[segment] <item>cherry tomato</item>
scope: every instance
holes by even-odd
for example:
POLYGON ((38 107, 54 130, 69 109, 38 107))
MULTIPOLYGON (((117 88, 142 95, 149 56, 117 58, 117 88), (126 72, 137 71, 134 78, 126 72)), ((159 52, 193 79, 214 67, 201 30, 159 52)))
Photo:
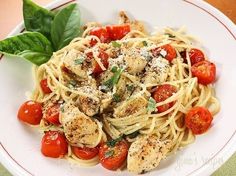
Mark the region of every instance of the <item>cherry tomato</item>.
POLYGON ((46 132, 42 139, 41 144, 41 151, 44 156, 55 158, 63 157, 68 151, 68 145, 65 137, 64 134, 61 133, 57 131, 50 131, 46 132))
POLYGON ((42 90, 45 94, 48 94, 52 92, 48 85, 47 80, 48 79, 44 79, 40 81, 40 85, 42 90))
POLYGON ((216 68, 215 64, 210 62, 206 60, 204 61, 199 62, 195 64, 191 67, 191 69, 192 75, 198 78, 198 82, 201 84, 206 85, 214 82, 216 78, 216 68))
MULTIPOLYGON (((172 96, 173 94, 177 92, 176 86, 175 88, 174 86, 167 84, 162 85, 158 86, 154 93, 153 92, 153 97, 157 103, 161 102, 172 96)), ((175 102, 172 102, 165 104, 157 107, 158 112, 163 112, 167 110, 173 106, 175 102)))
POLYGON ((33 101, 30 100, 22 104, 18 111, 18 119, 24 122, 28 123, 32 125, 37 125, 39 124, 41 120, 43 115, 42 112, 42 105, 40 103, 33 101))
POLYGON ((106 26, 106 29, 108 33, 111 40, 118 40, 122 39, 125 35, 129 33, 131 29, 130 30, 130 25, 128 24, 125 24, 121 25, 112 25, 106 26))
MULTIPOLYGON (((101 60, 101 62, 105 68, 108 68, 109 64, 108 60, 109 56, 107 53, 101 50, 100 51, 100 52, 98 56, 101 60)), ((97 62, 96 61, 94 66, 93 73, 95 76, 96 76, 103 72, 102 68, 101 68, 97 62)))
POLYGON ((177 55, 175 49, 169 44, 165 44, 167 45, 164 45, 158 48, 153 49, 152 52, 155 57, 159 55, 160 53, 161 55, 161 51, 164 50, 166 53, 167 54, 163 57, 166 59, 170 62, 175 58, 176 58, 177 55))
POLYGON ((73 145, 72 150, 72 152, 79 158, 84 160, 88 160, 93 158, 99 153, 99 149, 97 147, 93 148, 83 147, 84 148, 78 147, 74 147, 73 145))
MULTIPOLYGON (((106 29, 101 27, 97 27, 95 28, 90 31, 90 35, 93 35, 98 37, 102 43, 109 43, 110 41, 109 35, 106 29)), ((97 42, 97 41, 92 39, 90 43, 91 46, 94 46, 97 42)))
POLYGON ((99 151, 99 156, 100 162, 102 165, 104 167, 109 170, 117 170, 118 168, 122 166, 122 165, 126 159, 128 151, 128 144, 126 143, 127 142, 123 140, 121 141, 116 143, 115 146, 108 146, 107 143, 104 143, 100 146, 99 151))
POLYGON ((201 50, 193 48, 193 49, 190 50, 189 55, 191 63, 191 65, 193 65, 201 61, 204 61, 205 59, 203 52, 201 50))
POLYGON ((185 119, 185 123, 188 128, 191 129, 194 134, 201 134, 207 131, 209 128, 213 119, 212 115, 211 114, 208 109, 207 109, 203 107, 194 107, 186 114, 185 119))
POLYGON ((60 104, 55 104, 53 105, 46 110, 45 115, 45 119, 52 124, 56 125, 60 125, 59 118, 60 108, 60 104))

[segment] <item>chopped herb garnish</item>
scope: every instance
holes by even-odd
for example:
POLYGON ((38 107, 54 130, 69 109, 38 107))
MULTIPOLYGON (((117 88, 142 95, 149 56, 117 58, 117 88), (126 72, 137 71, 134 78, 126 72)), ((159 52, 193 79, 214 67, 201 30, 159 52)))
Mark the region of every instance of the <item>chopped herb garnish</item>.
POLYGON ((134 90, 134 86, 132 85, 127 85, 127 90, 132 92, 134 90))
POLYGON ((136 131, 128 135, 127 136, 132 139, 136 137, 140 134, 139 131, 136 131))
POLYGON ((61 105, 60 108, 60 110, 63 114, 64 112, 64 105, 61 105))
POLYGON ((147 111, 150 112, 152 112, 156 110, 156 101, 151 97, 150 96, 148 103, 147 111))
POLYGON ((165 34, 167 35, 171 38, 175 38, 175 36, 171 34, 167 33, 165 34))
POLYGON ((118 102, 122 101, 121 100, 121 97, 117 94, 115 94, 117 93, 113 94, 113 101, 118 102))
POLYGON ((68 87, 71 88, 71 89, 76 87, 77 83, 78 82, 74 80, 70 80, 68 84, 68 87))
POLYGON ((147 41, 142 41, 143 46, 147 46, 148 45, 147 41))
POLYGON ((75 65, 79 65, 83 63, 84 59, 85 58, 82 58, 74 60, 75 65))
POLYGON ((117 71, 118 67, 117 66, 113 66, 111 70, 111 72, 115 73, 117 71))
POLYGON ((110 150, 106 152, 105 153, 105 158, 108 158, 114 155, 114 150, 110 150))
POLYGON ((116 84, 117 84, 117 83, 119 80, 121 74, 123 70, 123 69, 118 68, 112 77, 105 82, 104 82, 102 86, 102 90, 105 90, 106 91, 110 89, 116 84))
POLYGON ((116 139, 113 139, 106 142, 107 146, 110 147, 116 147, 114 146, 124 138, 122 136, 116 139))
POLYGON ((115 41, 112 41, 112 46, 116 48, 120 48, 121 46, 121 44, 115 41))

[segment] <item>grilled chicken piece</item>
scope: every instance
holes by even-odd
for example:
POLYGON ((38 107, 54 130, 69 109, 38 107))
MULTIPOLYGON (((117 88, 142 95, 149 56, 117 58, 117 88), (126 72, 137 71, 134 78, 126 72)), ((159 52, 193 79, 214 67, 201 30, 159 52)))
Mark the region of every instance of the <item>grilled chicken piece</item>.
POLYGON ((146 66, 147 62, 145 58, 142 56, 137 54, 133 55, 135 54, 130 55, 132 54, 128 55, 124 58, 124 59, 126 63, 127 67, 127 71, 131 74, 136 74, 142 72, 146 66))
POLYGON ((60 122, 61 120, 64 129, 65 135, 70 144, 75 146, 82 147, 86 146, 87 147, 95 146, 97 141, 98 141, 99 135, 99 128, 98 124, 89 117, 84 114, 85 113, 80 112, 78 108, 72 105, 67 104, 65 105, 64 106, 64 111, 61 115, 60 122))
POLYGON ((150 136, 142 136, 132 143, 130 147, 128 152, 127 165, 128 171, 138 174, 144 173, 151 170, 155 168, 159 165, 160 161, 165 158, 167 153, 170 151, 171 143, 170 141, 160 141, 157 136, 153 135, 148 135, 150 136))
POLYGON ((129 18, 124 11, 120 11, 119 16, 119 24, 123 24, 130 23, 130 19, 129 18))
POLYGON ((65 56, 64 61, 64 66, 73 73, 77 75, 77 76, 81 78, 86 79, 88 78, 88 73, 90 73, 92 69, 92 64, 88 62, 86 62, 85 58, 87 57, 82 53, 81 52, 74 49, 73 49, 68 52, 69 53, 65 56))
POLYGON ((121 105, 114 109, 114 115, 116 118, 120 118, 135 114, 136 113, 140 112, 143 113, 141 114, 146 113, 146 108, 148 103, 146 99, 145 98, 141 96, 136 96, 138 97, 133 97, 128 100, 123 102, 121 105))
POLYGON ((80 111, 81 111, 87 115, 90 116, 92 116, 98 113, 99 112, 100 102, 101 104, 99 97, 99 91, 89 86, 85 86, 78 88, 78 91, 80 91, 87 94, 92 95, 89 97, 81 95, 79 95, 77 100, 76 102, 76 106, 78 106, 80 111))

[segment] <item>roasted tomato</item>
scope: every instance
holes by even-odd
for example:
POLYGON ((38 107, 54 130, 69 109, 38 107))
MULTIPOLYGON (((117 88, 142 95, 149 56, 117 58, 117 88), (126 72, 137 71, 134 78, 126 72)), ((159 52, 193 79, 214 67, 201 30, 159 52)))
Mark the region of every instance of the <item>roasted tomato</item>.
POLYGON ((128 24, 125 24, 121 25, 112 25, 106 26, 106 29, 108 33, 111 40, 118 40, 122 39, 125 35, 129 33, 131 29, 130 30, 130 25, 128 24))
MULTIPOLYGON (((100 50, 100 52, 98 56, 101 60, 101 62, 105 68, 108 68, 109 64, 108 59, 109 59, 109 55, 105 52, 106 51, 100 50)), ((103 71, 99 64, 95 61, 94 69, 93 70, 93 74, 96 76, 102 73, 103 71)))
POLYGON ((40 81, 40 85, 42 90, 45 94, 48 94, 52 92, 48 85, 47 80, 48 79, 44 79, 40 81))
POLYGON ((215 64, 210 62, 206 60, 204 61, 202 61, 195 64, 191 67, 191 71, 193 76, 198 78, 198 82, 201 84, 206 85, 214 82, 216 78, 216 68, 215 64))
POLYGON ((209 110, 203 107, 194 107, 186 114, 185 119, 185 123, 188 128, 192 130, 193 134, 201 134, 207 131, 209 128, 213 119, 212 115, 209 111, 209 110))
POLYGON ((73 145, 72 150, 72 152, 79 158, 84 160, 88 160, 93 158, 98 155, 99 151, 100 150, 96 147, 94 148, 82 147, 84 148, 78 147, 74 147, 73 145))
MULTIPOLYGON (((109 43, 110 41, 109 35, 106 29, 101 27, 97 27, 93 29, 92 29, 89 34, 92 35, 97 36, 100 40, 102 43, 109 43)), ((95 40, 91 40, 90 45, 93 46, 98 42, 95 40)))
POLYGON ((165 44, 167 45, 164 45, 160 47, 153 49, 152 52, 155 57, 161 54, 162 56, 170 62, 172 62, 173 59, 176 58, 177 55, 175 49, 169 44, 165 44), (167 53, 162 53, 162 51, 166 52, 167 53))
MULTIPOLYGON (((193 65, 197 63, 205 60, 205 57, 202 51, 198 49, 194 48, 192 48, 189 52, 189 56, 190 60, 192 66, 193 65)), ((184 51, 180 52, 180 53, 185 62, 186 63, 187 63, 186 56, 186 51, 184 51)))
POLYGON ((18 119, 29 124, 33 125, 37 125, 39 124, 41 120, 43 115, 42 112, 42 105, 40 103, 33 101, 30 100, 22 104, 18 111, 18 119))
POLYGON ((52 124, 56 125, 60 125, 59 118, 60 108, 60 104, 55 104, 53 105, 46 110, 45 115, 45 119, 52 124))
POLYGON ((46 132, 42 139, 41 146, 41 151, 44 156, 55 158, 63 157, 68 151, 68 145, 65 137, 64 134, 61 133, 57 131, 50 131, 46 132))
MULTIPOLYGON (((177 92, 177 91, 176 87, 168 84, 166 84, 158 86, 153 94, 153 97, 157 103, 164 101, 168 98, 172 96, 173 94, 177 92)), ((158 112, 163 112, 167 110, 173 106, 175 102, 172 102, 165 104, 157 107, 158 112)))
POLYGON ((99 156, 100 162, 102 165, 104 167, 109 170, 116 170, 122 166, 126 159, 128 151, 128 146, 127 142, 123 140, 116 142, 113 143, 114 139, 113 141, 109 141, 105 143, 102 144, 99 149, 99 156))

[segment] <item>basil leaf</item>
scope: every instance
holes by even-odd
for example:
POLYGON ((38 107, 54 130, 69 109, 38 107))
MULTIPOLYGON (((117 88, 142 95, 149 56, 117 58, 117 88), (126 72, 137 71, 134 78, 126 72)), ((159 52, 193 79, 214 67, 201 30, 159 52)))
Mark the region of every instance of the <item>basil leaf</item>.
POLYGON ((114 154, 115 153, 114 150, 110 150, 104 153, 106 154, 104 155, 106 159, 107 158, 112 157, 114 154))
POLYGON ((113 139, 106 142, 107 146, 110 147, 115 147, 115 146, 118 142, 122 141, 123 137, 122 136, 116 139, 113 139))
POLYGON ((53 44, 55 49, 60 49, 69 44, 70 41, 81 34, 82 31, 81 28, 80 12, 78 7, 77 4, 72 4, 68 6, 59 11, 55 17, 53 23, 52 22, 51 35, 53 44))
POLYGON ((147 108, 148 112, 152 112, 156 110, 156 101, 151 97, 150 96, 148 103, 148 107, 147 108))
POLYGON ((121 97, 116 93, 112 95, 114 96, 112 97, 113 101, 118 102, 122 101, 121 100, 121 97))
POLYGON ((45 36, 40 33, 36 32, 26 32, 16 36, 8 38, 4 40, 0 41, 0 53, 2 53, 8 55, 19 56, 24 58, 37 65, 41 65, 49 60, 51 56, 53 51, 52 46, 50 42, 45 36))
POLYGON ((111 89, 116 83, 117 85, 117 83, 119 80, 120 76, 123 71, 123 69, 120 69, 120 68, 115 71, 117 72, 114 72, 113 76, 108 80, 107 81, 103 83, 102 88, 103 86, 104 90, 111 89))
POLYGON ((115 41, 112 41, 112 46, 116 48, 120 48, 121 46, 121 44, 115 41))
POLYGON ((85 58, 82 58, 74 60, 75 65, 79 65, 83 63, 84 59, 85 58))
POLYGON ((46 9, 39 6, 30 0, 23 0, 23 14, 25 27, 27 31, 30 31, 39 32, 46 36, 50 41, 51 38, 50 33, 51 29, 51 25, 54 18, 54 13, 46 9))

